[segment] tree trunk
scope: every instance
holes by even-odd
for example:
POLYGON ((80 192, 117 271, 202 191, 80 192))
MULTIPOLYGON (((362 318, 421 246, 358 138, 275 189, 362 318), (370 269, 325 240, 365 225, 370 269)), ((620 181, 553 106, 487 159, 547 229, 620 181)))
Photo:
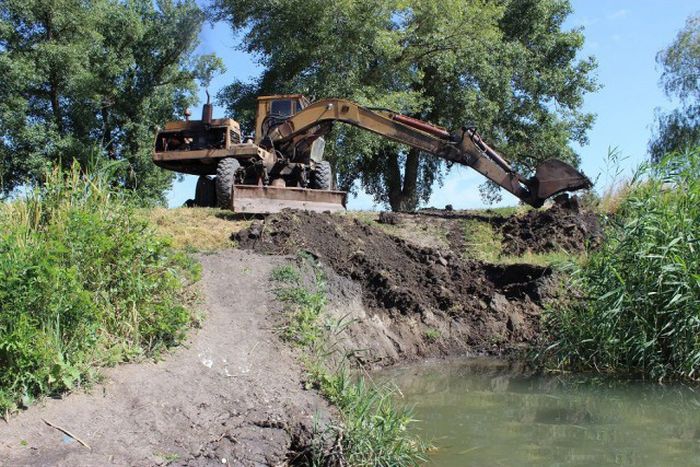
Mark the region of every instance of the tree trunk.
MULTIPOLYGON (((52 65, 49 71, 49 97, 53 115, 58 132, 62 135, 64 131, 61 111, 59 97, 59 86, 58 79, 52 65)), ((46 42, 50 43, 54 39, 53 30, 52 18, 49 14, 44 20, 46 33, 45 34, 46 42)))
POLYGON ((55 77, 52 72, 52 76, 50 80, 50 100, 53 114, 57 130, 58 130, 59 134, 64 134, 63 122, 59 99, 58 86, 57 81, 55 77))
MULTIPOLYGON (((63 118, 61 114, 61 107, 58 94, 58 78, 52 64, 49 70, 49 100, 51 103, 51 112, 53 115, 54 121, 59 134, 63 134, 63 118)), ((46 31, 45 37, 47 44, 54 40, 53 29, 53 19, 50 13, 44 18, 44 28, 46 31)))
POLYGON ((417 149, 412 149, 407 153, 403 176, 401 174, 398 154, 394 152, 384 154, 388 161, 386 178, 390 205, 392 211, 414 211, 418 206, 417 185, 418 171, 420 159, 420 153, 417 149))
POLYGON ((101 110, 102 121, 103 125, 103 130, 102 145, 108 155, 109 159, 116 159, 115 155, 114 144, 112 137, 112 131, 111 126, 109 120, 109 112, 107 109, 107 104, 103 102, 101 110))

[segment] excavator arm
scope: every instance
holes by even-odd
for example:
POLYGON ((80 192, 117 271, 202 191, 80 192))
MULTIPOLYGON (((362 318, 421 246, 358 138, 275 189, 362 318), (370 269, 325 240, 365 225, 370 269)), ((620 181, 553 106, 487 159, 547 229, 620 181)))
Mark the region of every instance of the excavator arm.
POLYGON ((556 159, 549 159, 537 167, 534 176, 526 178, 517 173, 504 158, 486 144, 474 128, 462 128, 456 135, 441 127, 384 109, 368 109, 345 99, 324 99, 311 104, 277 125, 269 128, 262 138, 274 147, 295 146, 303 142, 306 146, 325 133, 333 122, 340 122, 361 128, 452 162, 469 166, 531 206, 540 207, 546 199, 559 193, 587 188, 591 186, 589 179, 569 165, 556 159))

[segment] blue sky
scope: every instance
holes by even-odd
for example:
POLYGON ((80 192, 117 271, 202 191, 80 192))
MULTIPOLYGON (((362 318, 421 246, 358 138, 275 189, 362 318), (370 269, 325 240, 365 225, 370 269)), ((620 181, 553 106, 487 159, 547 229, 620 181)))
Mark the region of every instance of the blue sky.
MULTIPOLYGON (((660 71, 655 61, 656 53, 670 44, 684 24, 687 17, 700 11, 698 0, 628 0, 622 1, 572 0, 574 11, 565 24, 567 28, 583 26, 586 40, 581 56, 594 55, 598 61, 597 77, 603 88, 585 98, 584 110, 597 114, 596 122, 589 134, 589 145, 577 148, 582 158, 582 169, 592 179, 598 179, 598 190, 610 182, 606 161, 609 148, 618 148, 623 159, 622 167, 629 172, 647 157, 646 152, 656 109, 668 110, 673 106, 659 86, 660 71)), ((228 72, 215 78, 210 87, 212 94, 236 78, 245 80, 257 76, 259 69, 253 57, 237 49, 239 43, 226 24, 206 25, 201 34, 200 53, 217 53, 224 61, 228 72)), ((446 177, 442 187, 436 186, 428 205, 439 207, 451 204, 456 208, 479 208, 484 206, 479 196, 478 187, 484 180, 480 175, 465 167, 454 167, 446 177)), ((168 196, 169 206, 179 206, 194 195, 195 177, 186 176, 184 180, 176 183, 168 196)), ((349 199, 349 209, 373 209, 372 199, 364 194, 349 199)), ((506 193, 500 205, 515 205, 518 200, 506 193)), ((215 116, 220 116, 223 111, 215 108, 215 116)))

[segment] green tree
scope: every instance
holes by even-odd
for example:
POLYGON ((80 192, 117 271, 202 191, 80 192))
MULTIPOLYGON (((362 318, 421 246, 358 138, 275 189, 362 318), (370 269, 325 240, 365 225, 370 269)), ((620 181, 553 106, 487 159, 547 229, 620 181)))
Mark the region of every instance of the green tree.
POLYGON ((668 98, 677 98, 680 102, 680 107, 666 114, 658 112, 657 119, 657 128, 649 144, 649 150, 652 160, 659 162, 668 152, 683 151, 700 145, 700 14, 688 18, 684 27, 670 46, 657 54, 657 62, 663 69, 660 82, 668 98))
POLYGON ((21 184, 39 182, 44 166, 59 161, 69 166, 75 158, 86 166, 94 156, 129 161, 114 181, 137 192, 145 199, 161 201, 174 176, 156 167, 149 161, 154 128, 195 101, 197 65, 210 62, 191 58, 205 16, 193 0, 4 0, 0 5, 0 134, 0 174, 3 192, 8 193, 21 184))
MULTIPOLYGON (((322 0, 215 0, 218 17, 230 23, 234 30, 242 34, 242 49, 257 56, 264 68, 260 77, 252 82, 234 82, 220 93, 219 98, 238 119, 249 123, 255 95, 298 91, 314 97, 347 97, 368 106, 385 107, 456 130, 471 122, 521 169, 528 173, 541 160, 555 156, 575 164, 579 161, 569 142, 586 143, 586 135, 594 116, 580 111, 583 95, 598 88, 591 74, 596 65, 592 58, 577 60, 576 55, 584 43, 581 29, 563 31, 562 24, 571 11, 568 0, 396 0, 327 2, 322 0)), ((440 181, 447 167, 443 161, 352 128, 337 126, 334 137, 327 142, 328 154, 339 176, 338 186, 348 190, 358 183, 379 202, 389 204, 393 210, 411 210, 429 198, 434 183, 440 181)), ((484 192, 492 199, 499 195, 491 185, 484 192)))

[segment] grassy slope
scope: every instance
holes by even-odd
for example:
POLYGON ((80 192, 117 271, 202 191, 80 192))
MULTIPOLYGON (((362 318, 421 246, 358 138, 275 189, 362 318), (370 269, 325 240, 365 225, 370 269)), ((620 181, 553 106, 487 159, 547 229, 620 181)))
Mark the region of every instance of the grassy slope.
POLYGON ((231 238, 232 234, 249 226, 252 221, 243 219, 231 212, 218 209, 202 208, 177 208, 173 209, 155 208, 154 209, 142 210, 141 214, 154 226, 158 234, 170 239, 174 247, 188 251, 208 252, 235 246, 235 242, 231 238))
POLYGON ((71 172, 49 172, 44 188, 18 200, 0 205, 0 410, 8 412, 31 403, 36 397, 47 394, 57 394, 94 381, 97 367, 157 354, 161 350, 179 342, 195 319, 187 305, 192 297, 189 285, 198 277, 198 268, 189 258, 171 247, 169 242, 156 234, 147 221, 137 215, 129 200, 111 188, 99 174, 87 175, 76 165, 71 172))

